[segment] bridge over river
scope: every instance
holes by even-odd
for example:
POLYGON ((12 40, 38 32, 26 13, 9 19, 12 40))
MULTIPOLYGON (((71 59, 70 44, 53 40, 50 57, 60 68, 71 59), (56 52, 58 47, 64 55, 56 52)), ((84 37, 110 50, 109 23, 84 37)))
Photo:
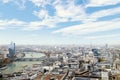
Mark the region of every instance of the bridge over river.
POLYGON ((40 61, 45 59, 46 57, 44 53, 31 52, 24 52, 24 56, 23 57, 19 57, 19 55, 17 59, 14 60, 16 61, 40 61))

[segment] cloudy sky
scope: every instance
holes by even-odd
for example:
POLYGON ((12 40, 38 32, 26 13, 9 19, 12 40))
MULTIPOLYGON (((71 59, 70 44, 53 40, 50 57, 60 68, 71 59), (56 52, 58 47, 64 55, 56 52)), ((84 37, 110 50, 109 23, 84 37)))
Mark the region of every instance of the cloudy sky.
POLYGON ((16 43, 17 44, 39 44, 43 45, 52 44, 103 44, 107 44, 105 43, 112 44, 120 44, 120 0, 0 0, 0 44, 8 44, 12 41, 16 43))

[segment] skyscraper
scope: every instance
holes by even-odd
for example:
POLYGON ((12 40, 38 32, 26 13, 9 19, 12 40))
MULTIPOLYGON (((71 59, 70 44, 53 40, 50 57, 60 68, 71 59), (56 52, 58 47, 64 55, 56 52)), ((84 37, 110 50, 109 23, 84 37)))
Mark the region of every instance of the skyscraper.
POLYGON ((9 46, 9 57, 12 58, 14 57, 15 53, 15 43, 11 42, 11 44, 9 46))
POLYGON ((92 49, 92 51, 94 55, 95 56, 99 56, 100 55, 98 51, 98 49, 92 49))

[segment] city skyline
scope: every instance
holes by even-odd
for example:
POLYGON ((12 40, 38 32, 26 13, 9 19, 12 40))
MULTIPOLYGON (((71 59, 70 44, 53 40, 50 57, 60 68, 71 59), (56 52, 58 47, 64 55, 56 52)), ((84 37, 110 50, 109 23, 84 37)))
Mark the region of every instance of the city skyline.
POLYGON ((65 44, 112 44, 112 45, 116 44, 120 44, 120 0, 112 1, 114 0, 98 0, 100 1, 94 0, 0 0, 0 45, 3 44, 8 44, 12 41, 16 43, 17 44, 37 44, 44 45, 65 44))

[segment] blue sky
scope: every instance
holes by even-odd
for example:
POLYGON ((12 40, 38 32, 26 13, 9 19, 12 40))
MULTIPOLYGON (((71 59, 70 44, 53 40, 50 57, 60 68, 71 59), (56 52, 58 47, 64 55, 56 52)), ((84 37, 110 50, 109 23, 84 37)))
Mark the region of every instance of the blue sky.
POLYGON ((45 45, 66 44, 107 44, 120 44, 120 0, 0 0, 0 44, 8 44, 12 41, 16 43, 17 44, 30 44, 45 45))

